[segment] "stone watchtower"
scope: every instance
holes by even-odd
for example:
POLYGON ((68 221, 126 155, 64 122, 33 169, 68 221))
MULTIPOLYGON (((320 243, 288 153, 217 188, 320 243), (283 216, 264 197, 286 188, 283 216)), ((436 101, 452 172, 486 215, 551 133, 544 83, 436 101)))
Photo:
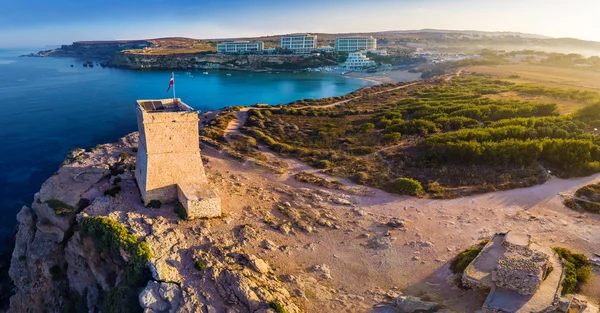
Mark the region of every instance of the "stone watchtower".
POLYGON ((219 216, 221 212, 220 198, 208 187, 200 152, 199 141, 198 112, 178 99, 165 99, 161 100, 138 100, 136 112, 139 134, 139 143, 136 162, 136 170, 135 175, 143 201, 147 205, 152 199, 167 203, 179 200, 186 210, 189 218, 219 216))

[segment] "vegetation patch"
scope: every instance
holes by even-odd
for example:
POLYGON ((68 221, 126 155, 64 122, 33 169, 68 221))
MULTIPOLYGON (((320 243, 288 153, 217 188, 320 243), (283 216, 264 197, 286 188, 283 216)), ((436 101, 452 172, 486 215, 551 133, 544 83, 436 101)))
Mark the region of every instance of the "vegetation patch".
POLYGON ((479 255, 483 248, 487 243, 487 241, 481 241, 477 246, 469 248, 461 253, 451 262, 450 267, 453 273, 458 274, 462 274, 471 262, 479 255))
POLYGON ((286 312, 284 307, 280 302, 276 301, 273 301, 269 302, 269 307, 273 309, 276 313, 284 313, 286 312))
POLYGON ((591 184, 580 188, 575 192, 574 197, 565 199, 564 204, 568 207, 574 210, 583 210, 591 213, 600 214, 600 183, 596 184, 591 184))
POLYGON ((152 200, 145 206, 148 208, 155 208, 157 209, 161 207, 162 206, 162 202, 158 200, 152 200))
POLYGON ((128 263, 123 279, 123 284, 128 285, 138 285, 147 282, 147 262, 152 256, 151 251, 147 244, 141 241, 135 236, 129 233, 125 227, 117 222, 108 218, 102 217, 84 217, 80 223, 82 233, 92 238, 97 251, 108 255, 114 258, 121 258, 121 249, 127 255, 128 263))
POLYGON ((390 192, 405 195, 420 196, 424 193, 422 186, 420 182, 414 179, 410 178, 399 178, 391 183, 386 189, 390 192))
POLYGON ((125 227, 117 222, 108 218, 102 217, 84 217, 81 221, 79 226, 83 235, 88 236, 93 239, 94 245, 98 252, 116 260, 120 263, 126 262, 119 285, 112 287, 109 292, 104 295, 104 299, 102 305, 102 311, 111 313, 142 312, 138 299, 138 295, 143 288, 150 277, 150 273, 147 264, 152 255, 150 249, 146 243, 141 241, 135 236, 129 233, 125 227))
POLYGON ((563 288, 562 293, 565 294, 569 294, 579 292, 581 285, 587 282, 591 279, 592 268, 586 256, 582 254, 575 253, 565 248, 559 247, 554 247, 553 250, 563 259, 565 267, 565 276, 562 283, 563 288))
POLYGON ((174 210, 174 212, 183 220, 187 220, 188 218, 187 212, 184 206, 179 202, 175 205, 174 210))
POLYGON ((51 199, 44 202, 49 205, 49 207, 53 209, 57 216, 64 216, 68 214, 73 213, 75 212, 75 208, 57 199, 51 199))
POLYGON ((109 189, 104 192, 104 195, 108 195, 109 196, 114 197, 120 192, 122 188, 121 187, 117 185, 109 189))
POLYGON ((196 260, 194 264, 195 268, 199 271, 203 271, 206 267, 206 266, 205 262, 204 262, 200 260, 196 260))
POLYGON ((548 176, 543 168, 560 177, 584 176, 600 171, 600 140, 593 128, 600 127, 600 93, 516 83, 478 76, 470 76, 419 84, 392 92, 372 93, 403 86, 399 84, 384 84, 354 92, 356 98, 342 105, 324 108, 319 105, 335 103, 334 99, 302 100, 289 105, 248 111, 248 120, 240 130, 245 134, 266 145, 279 154, 296 158, 317 168, 326 169, 327 173, 346 178, 381 189, 392 189, 399 179, 409 177, 430 188, 425 188, 421 193, 444 198, 455 197, 475 193, 529 186, 545 182, 548 176), (579 101, 588 105, 571 115, 560 115, 556 103, 534 101, 538 95, 548 99, 579 101), (514 94, 516 98, 489 97, 506 93, 514 94))

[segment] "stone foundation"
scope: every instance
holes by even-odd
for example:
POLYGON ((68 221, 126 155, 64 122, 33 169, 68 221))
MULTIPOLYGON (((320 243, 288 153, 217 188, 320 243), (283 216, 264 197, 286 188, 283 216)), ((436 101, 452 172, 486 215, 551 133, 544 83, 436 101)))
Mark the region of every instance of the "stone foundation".
POLYGON ((177 185, 178 198, 185 209, 188 217, 190 219, 206 217, 217 217, 221 215, 221 201, 218 195, 206 185, 185 184, 181 185, 177 185))

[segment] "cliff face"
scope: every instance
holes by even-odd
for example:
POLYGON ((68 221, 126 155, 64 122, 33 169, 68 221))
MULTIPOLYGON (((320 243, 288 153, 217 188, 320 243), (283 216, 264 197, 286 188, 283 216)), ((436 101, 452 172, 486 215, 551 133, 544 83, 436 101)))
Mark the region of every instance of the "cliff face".
POLYGON ((108 64, 110 66, 133 69, 219 69, 242 70, 295 70, 325 66, 335 65, 336 63, 329 59, 310 55, 302 56, 255 55, 235 56, 228 55, 186 54, 159 55, 139 54, 134 54, 119 52, 112 57, 108 64))
POLYGON ((99 60, 108 60, 117 53, 123 50, 132 49, 136 49, 153 46, 152 42, 145 41, 141 41, 119 42, 120 41, 108 42, 76 42, 70 45, 63 45, 59 48, 50 50, 41 51, 37 53, 33 53, 26 56, 41 57, 68 57, 99 60))
POLYGON ((9 274, 15 283, 16 292, 11 299, 9 312, 137 312, 223 312, 232 307, 239 312, 267 312, 270 306, 280 305, 288 312, 299 312, 289 293, 280 283, 267 263, 254 255, 246 254, 239 243, 216 240, 209 236, 211 226, 208 220, 183 223, 174 212, 174 204, 163 204, 160 209, 144 208, 133 175, 137 142, 137 132, 123 138, 116 144, 101 145, 92 151, 74 151, 57 173, 46 181, 36 195, 31 208, 24 207, 18 215, 18 231, 9 274))

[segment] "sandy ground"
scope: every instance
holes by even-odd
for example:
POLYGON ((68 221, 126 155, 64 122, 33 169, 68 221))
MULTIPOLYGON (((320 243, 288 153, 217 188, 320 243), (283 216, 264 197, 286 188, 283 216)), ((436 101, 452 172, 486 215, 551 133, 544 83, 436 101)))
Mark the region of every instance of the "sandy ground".
MULTIPOLYGON (((331 270, 331 279, 319 279, 317 286, 326 286, 324 292, 306 290, 300 291, 303 306, 310 312, 319 312, 323 308, 359 312, 373 311, 373 306, 387 302, 400 291, 415 295, 427 295, 439 300, 452 309, 462 312, 472 312, 481 306, 486 294, 458 289, 452 282, 454 278, 449 269, 449 263, 458 253, 497 232, 522 231, 531 234, 536 242, 550 246, 563 246, 590 256, 600 249, 600 216, 575 212, 566 208, 562 203, 564 195, 573 193, 578 187, 600 180, 600 175, 570 180, 552 179, 545 184, 533 187, 478 195, 454 200, 433 200, 391 195, 379 190, 366 188, 368 196, 360 196, 337 190, 327 190, 336 196, 349 199, 352 205, 345 205, 309 200, 307 194, 321 194, 321 188, 297 182, 292 176, 298 169, 306 170, 306 166, 296 161, 284 160, 290 164, 287 174, 278 175, 252 165, 229 160, 216 150, 206 149, 202 153, 209 158, 207 172, 223 201, 223 209, 232 224, 251 224, 261 231, 261 237, 289 248, 282 250, 266 251, 257 246, 253 252, 271 263, 280 275, 299 277, 313 274, 307 269, 318 264, 326 264, 331 270), (276 205, 286 201, 292 203, 292 208, 307 205, 319 208, 328 213, 339 227, 335 228, 318 228, 313 233, 297 232, 285 235, 261 221, 266 213, 278 214, 276 205), (387 248, 372 248, 369 243, 375 238, 388 238, 391 243, 387 248), (384 225, 392 219, 402 219, 407 225, 403 228, 392 228, 384 225)), ((583 293, 595 299, 600 297, 599 270, 595 269, 594 280, 583 288, 583 293)), ((298 289, 298 285, 290 283, 290 290, 298 289)), ((213 230, 221 227, 214 225, 213 230)))
POLYGON ((393 70, 389 71, 385 71, 373 73, 352 72, 340 76, 347 77, 363 79, 375 82, 382 83, 403 82, 410 81, 419 80, 421 76, 421 73, 411 73, 407 71, 403 70, 393 70))

